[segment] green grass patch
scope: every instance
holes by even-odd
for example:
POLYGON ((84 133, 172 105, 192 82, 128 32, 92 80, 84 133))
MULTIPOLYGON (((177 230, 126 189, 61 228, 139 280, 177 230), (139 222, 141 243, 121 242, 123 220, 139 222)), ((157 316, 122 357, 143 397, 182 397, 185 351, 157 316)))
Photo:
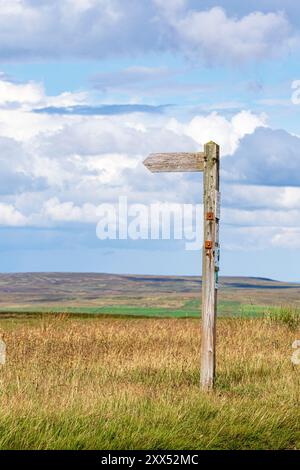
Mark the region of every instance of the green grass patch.
MULTIPOLYGON (((70 306, 61 306, 49 307, 45 306, 8 308, 1 308, 0 313, 7 313, 39 314, 48 313, 66 313, 70 314, 107 315, 123 316, 169 318, 198 318, 201 314, 201 304, 199 299, 194 299, 185 303, 183 307, 178 309, 161 307, 156 306, 152 307, 124 305, 110 305, 97 307, 85 306, 76 307, 70 306)), ((220 301, 218 304, 218 317, 247 317, 254 318, 263 316, 266 310, 274 310, 268 306, 250 305, 244 305, 237 301, 220 301)))

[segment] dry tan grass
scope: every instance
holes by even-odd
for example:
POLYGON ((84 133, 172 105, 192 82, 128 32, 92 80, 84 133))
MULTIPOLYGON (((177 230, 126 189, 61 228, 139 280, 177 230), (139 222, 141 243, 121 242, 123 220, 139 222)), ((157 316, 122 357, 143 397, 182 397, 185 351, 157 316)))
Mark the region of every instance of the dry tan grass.
POLYGON ((215 393, 207 395, 201 393, 198 386, 199 376, 200 322, 192 319, 117 319, 110 318, 79 319, 63 316, 51 316, 29 321, 4 321, 0 322, 7 346, 7 364, 0 369, 0 448, 300 448, 300 368, 291 364, 292 342, 300 337, 300 331, 291 331, 284 325, 272 324, 259 320, 220 320, 218 327, 218 375, 215 393))

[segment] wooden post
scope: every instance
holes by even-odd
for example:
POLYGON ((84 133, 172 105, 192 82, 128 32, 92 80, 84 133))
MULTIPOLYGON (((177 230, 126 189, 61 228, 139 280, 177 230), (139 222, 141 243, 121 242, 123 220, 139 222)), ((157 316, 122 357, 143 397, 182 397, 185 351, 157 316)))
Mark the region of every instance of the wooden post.
POLYGON ((210 390, 214 387, 216 352, 216 317, 217 305, 218 271, 219 243, 218 235, 219 229, 219 147, 215 142, 210 142, 205 145, 204 170, 204 196, 203 200, 204 208, 204 229, 203 252, 202 287, 202 318, 201 373, 201 388, 206 391, 210 390))
POLYGON ((208 142, 205 146, 205 152, 189 153, 191 152, 150 154, 143 163, 152 173, 169 172, 204 172, 204 231, 203 254, 202 289, 202 344, 201 367, 201 388, 207 391, 213 389, 215 374, 216 327, 216 315, 219 261, 219 224, 220 214, 219 171, 219 146, 213 142, 208 142))

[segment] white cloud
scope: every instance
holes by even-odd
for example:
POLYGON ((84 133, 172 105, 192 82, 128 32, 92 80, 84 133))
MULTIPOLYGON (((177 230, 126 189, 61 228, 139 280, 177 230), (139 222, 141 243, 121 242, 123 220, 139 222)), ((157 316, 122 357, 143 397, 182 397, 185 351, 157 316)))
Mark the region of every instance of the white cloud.
POLYGON ((251 184, 277 186, 299 186, 300 182, 299 170, 300 158, 300 138, 291 134, 286 131, 259 127, 251 134, 245 136, 234 154, 224 160, 223 171, 223 176, 228 181, 235 181, 240 183, 251 184))
MULTIPOLYGON (((276 148, 283 156, 283 149, 287 147, 297 155, 298 138, 265 127, 266 117, 246 110, 237 113, 230 118, 216 112, 206 115, 199 114, 186 123, 162 114, 155 116, 139 113, 127 115, 89 116, 38 114, 31 111, 28 97, 22 99, 22 90, 27 90, 26 84, 15 84, 17 96, 21 97, 13 109, 1 109, 0 99, 0 137, 3 201, 0 207, 0 224, 8 226, 63 226, 70 223, 97 224, 100 204, 105 202, 116 203, 119 195, 127 195, 129 202, 140 203, 165 202, 193 202, 199 194, 200 175, 167 174, 152 175, 142 165, 143 159, 151 152, 200 150, 205 142, 214 139, 221 145, 222 154, 226 156, 221 163, 224 171, 222 182, 223 201, 222 220, 226 232, 231 225, 237 230, 236 236, 240 238, 240 249, 258 246, 263 247, 278 243, 284 227, 294 238, 300 224, 300 189, 286 186, 272 187, 264 185, 265 174, 264 164, 269 170, 267 157, 274 160, 276 148), (228 182, 228 169, 233 167, 251 180, 239 178, 236 184, 228 182), (272 144, 267 153, 262 156, 254 149, 265 148, 262 143, 266 136, 272 144), (259 186, 251 184, 253 161, 260 177, 259 186)), ((294 167, 287 168, 287 173, 277 170, 275 165, 276 172, 285 178, 296 177, 294 167)), ((67 94, 48 98, 40 85, 40 100, 69 98, 67 94)), ((35 107, 34 99, 30 106, 35 107)), ((282 165, 287 165, 280 159, 282 165)))
POLYGON ((89 94, 86 92, 64 92, 56 96, 44 96, 40 103, 39 102, 39 107, 47 107, 51 106, 56 107, 69 107, 77 105, 85 104, 89 102, 89 94))
POLYGON ((35 82, 31 82, 23 84, 19 84, 13 83, 7 80, 0 80, 0 101, 1 105, 8 103, 21 103, 34 105, 41 102, 44 97, 44 90, 41 84, 35 82))
MULTIPOLYGON (((258 116, 246 111, 237 114, 228 120, 216 112, 206 116, 197 116, 186 124, 163 115, 157 116, 155 120, 150 116, 138 113, 125 116, 89 116, 38 114, 23 108, 23 102, 13 109, 1 109, 0 99, 0 136, 9 136, 15 144, 14 154, 18 156, 13 170, 22 173, 23 193, 26 193, 26 177, 28 192, 32 193, 32 181, 40 181, 37 191, 44 195, 35 211, 41 211, 43 202, 60 193, 63 204, 68 198, 78 206, 89 202, 97 205, 104 200, 111 199, 122 191, 131 193, 133 198, 158 200, 163 195, 171 200, 176 200, 179 188, 183 196, 189 194, 189 182, 181 175, 163 175, 154 179, 141 165, 142 161, 150 152, 195 150, 200 149, 205 142, 213 138, 221 144, 223 154, 232 153, 242 137, 264 123, 264 116, 258 116)), ((56 97, 48 98, 42 90, 39 99, 45 102, 56 97)), ((24 85, 15 85, 21 97, 24 85)))
POLYGON ((128 49, 132 51, 143 50, 143 44, 148 50, 152 49, 150 37, 153 38, 153 30, 146 20, 151 5, 147 8, 138 1, 132 0, 129 6, 124 0, 45 0, 41 1, 29 0, 3 0, 0 4, 0 55, 1 59, 12 58, 42 58, 65 57, 98 58, 113 54, 124 54, 128 49), (139 33, 141 40, 137 42, 138 36, 138 29, 143 21, 144 26, 139 33))
POLYGON ((137 167, 139 160, 136 156, 131 157, 125 154, 116 154, 113 153, 109 154, 104 154, 96 156, 88 156, 84 158, 78 156, 77 159, 78 164, 83 170, 92 171, 95 175, 97 182, 101 183, 108 184, 112 181, 117 181, 121 176, 123 171, 127 169, 134 169, 137 167))
POLYGON ((81 206, 76 206, 73 202, 69 201, 65 202, 60 202, 58 198, 54 197, 46 201, 43 206, 41 213, 44 222, 49 220, 55 222, 69 222, 92 223, 96 223, 98 219, 99 209, 95 205, 90 203, 86 203, 81 206))
POLYGON ((240 18, 227 16, 226 11, 218 6, 206 11, 188 10, 182 11, 164 7, 163 10, 165 19, 172 29, 172 33, 176 35, 176 46, 182 49, 188 56, 196 58, 201 56, 209 65, 247 62, 251 60, 259 60, 285 52, 297 41, 287 18, 283 12, 276 12, 264 13, 256 11, 240 18))
POLYGON ((100 58, 117 55, 122 56, 165 50, 172 51, 181 51, 190 57, 203 58, 211 64, 227 63, 237 63, 253 60, 259 60, 284 52, 297 42, 294 32, 285 14, 281 12, 264 13, 256 11, 239 18, 228 15, 221 7, 215 7, 208 10, 203 9, 191 10, 185 0, 155 0, 144 2, 137 0, 9 0, 1 0, 0 5, 0 56, 3 60, 12 59, 77 57, 78 58, 100 58))
POLYGON ((278 233, 274 234, 271 240, 272 245, 278 247, 291 249, 292 248, 299 248, 300 246, 300 227, 294 227, 290 228, 282 228, 278 233))
POLYGON ((226 206, 238 208, 242 207, 245 209, 253 210, 260 209, 275 209, 283 210, 298 209, 300 206, 300 187, 265 186, 236 184, 226 184, 222 181, 224 187, 222 193, 222 201, 226 206))
POLYGON ((47 96, 43 84, 32 81, 25 83, 12 82, 3 75, 0 74, 0 106, 3 107, 8 104, 17 104, 25 107, 25 109, 31 109, 32 105, 37 108, 51 106, 72 106, 84 103, 88 103, 89 97, 87 92, 64 92, 56 96, 47 96))
POLYGON ((10 227, 23 226, 27 225, 28 222, 25 216, 22 214, 11 204, 0 203, 0 225, 10 227))
POLYGON ((216 112, 213 112, 206 116, 196 116, 187 124, 183 124, 174 119, 170 120, 167 126, 167 128, 180 135, 184 134, 189 136, 196 142, 201 145, 211 140, 216 141, 221 147, 223 156, 234 153, 238 146, 239 142, 245 135, 253 133, 255 129, 266 125, 266 116, 264 113, 257 115, 249 111, 241 111, 229 119, 216 112))
POLYGON ((242 226, 271 227, 300 227, 300 210, 292 209, 284 211, 279 209, 251 210, 224 208, 222 212, 225 220, 227 224, 232 224, 238 226, 242 226))
POLYGON ((29 141, 34 137, 43 132, 50 134, 63 128, 68 121, 73 120, 74 123, 80 119, 75 116, 50 116, 46 114, 39 114, 32 112, 32 108, 37 109, 51 106, 64 107, 79 105, 89 103, 89 94, 86 92, 65 92, 55 96, 47 96, 43 84, 32 81, 25 83, 17 83, 9 80, 0 73, 0 136, 7 138, 16 139, 23 142, 29 141))

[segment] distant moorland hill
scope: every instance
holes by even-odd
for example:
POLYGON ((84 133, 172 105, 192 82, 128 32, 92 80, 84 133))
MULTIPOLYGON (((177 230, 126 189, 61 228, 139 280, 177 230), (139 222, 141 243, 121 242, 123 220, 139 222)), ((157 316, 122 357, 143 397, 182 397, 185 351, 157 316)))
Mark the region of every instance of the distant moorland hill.
MULTIPOLYGON (((199 316, 201 300, 201 278, 194 276, 177 276, 123 275, 88 273, 18 273, 14 274, 0 274, 0 313, 60 312, 149 316, 199 316)), ((268 306, 277 306, 291 304, 296 307, 300 307, 300 284, 283 282, 265 278, 241 277, 221 277, 219 283, 219 306, 218 313, 224 316, 242 314, 258 314, 268 306)))

